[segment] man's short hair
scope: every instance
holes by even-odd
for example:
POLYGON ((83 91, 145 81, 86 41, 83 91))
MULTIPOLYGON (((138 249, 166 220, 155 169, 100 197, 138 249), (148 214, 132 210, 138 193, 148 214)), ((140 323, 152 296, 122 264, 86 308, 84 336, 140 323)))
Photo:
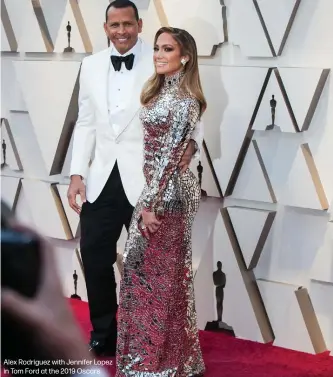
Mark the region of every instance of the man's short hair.
POLYGON ((112 7, 118 9, 126 8, 130 7, 133 8, 135 15, 136 20, 139 21, 139 15, 137 7, 132 1, 128 0, 113 0, 108 6, 106 10, 105 17, 107 23, 108 17, 108 13, 110 8, 112 7))

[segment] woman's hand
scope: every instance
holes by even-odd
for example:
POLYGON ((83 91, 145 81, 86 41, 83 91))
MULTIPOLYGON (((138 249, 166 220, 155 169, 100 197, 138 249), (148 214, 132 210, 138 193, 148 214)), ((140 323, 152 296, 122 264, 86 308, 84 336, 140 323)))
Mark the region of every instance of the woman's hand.
POLYGON ((157 220, 156 216, 154 212, 150 212, 144 209, 142 211, 142 221, 144 225, 143 227, 142 227, 145 234, 149 236, 147 229, 148 229, 150 233, 154 233, 157 231, 161 224, 161 221, 157 220))

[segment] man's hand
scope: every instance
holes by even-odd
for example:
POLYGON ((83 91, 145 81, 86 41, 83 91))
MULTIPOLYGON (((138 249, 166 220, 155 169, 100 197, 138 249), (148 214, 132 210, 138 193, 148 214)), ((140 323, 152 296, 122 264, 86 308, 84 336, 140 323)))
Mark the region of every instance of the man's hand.
POLYGON ((187 147, 179 164, 179 166, 181 169, 181 173, 185 172, 188 168, 191 162, 193 156, 196 151, 195 142, 195 141, 191 139, 187 147))
POLYGON ((79 206, 76 200, 76 195, 80 195, 83 204, 86 200, 86 189, 81 177, 82 176, 74 175, 71 178, 71 182, 67 193, 68 201, 71 208, 78 214, 80 214, 81 210, 81 206, 79 206))

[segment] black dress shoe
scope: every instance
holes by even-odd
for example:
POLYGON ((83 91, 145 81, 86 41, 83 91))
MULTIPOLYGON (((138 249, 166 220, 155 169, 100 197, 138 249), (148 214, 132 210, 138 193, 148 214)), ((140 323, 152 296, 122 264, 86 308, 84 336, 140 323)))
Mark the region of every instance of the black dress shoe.
POLYGON ((116 353, 116 346, 115 342, 111 343, 111 342, 100 341, 92 340, 89 344, 89 351, 93 353, 97 356, 114 357, 116 353))
POLYGON ((105 347, 105 343, 101 341, 92 340, 89 344, 89 352, 91 352, 95 354, 96 356, 100 356, 103 354, 105 347))

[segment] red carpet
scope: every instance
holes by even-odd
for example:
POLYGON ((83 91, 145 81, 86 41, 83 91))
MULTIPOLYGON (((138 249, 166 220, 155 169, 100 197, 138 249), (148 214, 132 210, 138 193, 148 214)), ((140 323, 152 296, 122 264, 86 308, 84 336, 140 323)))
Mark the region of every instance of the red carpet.
MULTIPOLYGON (((201 344, 207 369, 205 377, 333 377, 333 358, 327 353, 319 355, 312 355, 284 349, 277 347, 244 340, 236 339, 227 335, 214 333, 203 331, 200 335, 201 344)), ((89 313, 87 303, 75 300, 70 300, 76 317, 88 339, 90 330, 89 313)), ((109 370, 113 376, 114 371, 114 367, 109 370)))

